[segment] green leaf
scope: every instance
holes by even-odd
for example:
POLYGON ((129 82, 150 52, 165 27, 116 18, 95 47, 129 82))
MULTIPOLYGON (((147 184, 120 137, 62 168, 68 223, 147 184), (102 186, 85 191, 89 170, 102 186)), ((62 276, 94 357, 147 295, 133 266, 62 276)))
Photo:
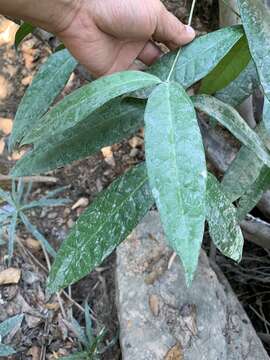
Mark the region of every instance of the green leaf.
POLYGON ((12 204, 13 204, 12 197, 11 199, 10 193, 9 193, 5 191, 1 188, 0 189, 0 199, 4 200, 4 201, 9 203, 12 204))
MULTIPOLYGON (((223 58, 244 34, 241 26, 233 26, 231 27, 225 28, 218 30, 197 38, 190 44, 182 48, 180 57, 176 65, 175 73, 173 79, 181 84, 186 89, 207 75, 223 58)), ((152 74, 157 76, 164 81, 166 80, 177 52, 170 52, 157 61, 148 71, 152 74)))
POLYGON ((193 105, 183 88, 178 84, 174 82, 160 84, 150 96, 147 103, 145 114, 145 136, 146 160, 150 185, 160 213, 163 225, 168 242, 180 257, 185 270, 187 284, 191 283, 196 270, 203 236, 205 217, 206 166, 202 139, 193 105))
POLYGON ((25 38, 27 36, 32 33, 35 29, 35 25, 34 27, 32 24, 25 22, 19 27, 19 28, 16 33, 15 38, 15 46, 16 50, 17 50, 20 44, 25 38))
POLYGON ((72 328, 72 330, 78 339, 80 343, 84 345, 86 347, 88 347, 88 340, 85 333, 84 334, 84 330, 80 325, 76 319, 72 317, 70 324, 72 328))
POLYGON ((56 97, 64 87, 74 69, 75 69, 77 63, 75 59, 71 56, 67 50, 64 50, 50 56, 44 65, 39 70, 32 83, 27 90, 20 104, 16 114, 12 132, 9 142, 9 150, 12 151, 14 147, 20 144, 24 136, 28 134, 39 119, 48 109, 56 97))
POLYGON ((1 344, 0 345, 0 355, 1 357, 8 356, 9 356, 16 353, 16 351, 11 347, 7 345, 1 344))
POLYGON ((212 174, 208 173, 207 190, 207 198, 206 215, 209 228, 209 232, 212 239, 217 248, 226 256, 238 262, 241 260, 244 242, 243 236, 238 222, 236 210, 229 200, 224 194, 220 186, 220 184, 212 174))
POLYGON ((270 10, 266 1, 260 0, 238 0, 242 22, 248 39, 251 54, 256 65, 262 86, 266 96, 270 101, 270 74, 269 70, 270 64, 270 39, 269 35, 270 31, 270 10))
POLYGON ((10 318, 1 323, 0 324, 0 337, 3 338, 9 334, 15 327, 20 326, 24 317, 24 316, 22 313, 21 315, 17 315, 10 318))
POLYGON ((230 165, 224 176, 221 184, 223 191, 230 201, 233 202, 241 197, 257 178, 258 177, 263 166, 263 162, 259 159, 255 153, 245 146, 242 146, 238 153, 236 157, 230 165))
POLYGON ((34 149, 28 153, 17 162, 12 172, 12 176, 23 176, 43 173, 70 163, 76 160, 82 159, 95 153, 103 147, 116 143, 130 136, 143 126, 143 117, 145 106, 145 102, 137 99, 123 99, 118 98, 109 102, 89 116, 85 121, 57 136, 52 136, 49 140, 41 141, 35 145, 34 149))
POLYGON ((254 92, 254 90, 258 88, 260 84, 258 76, 256 67, 252 59, 247 66, 236 79, 223 89, 217 92, 215 95, 218 99, 234 107, 239 105, 254 92))
POLYGON ((44 139, 57 134, 62 133, 67 130, 72 128, 85 119, 96 110, 107 102, 119 96, 139 89, 153 86, 161 82, 156 76, 137 71, 123 71, 125 72, 116 73, 109 76, 103 77, 89 84, 82 87, 66 97, 41 119, 39 123, 30 134, 25 137, 23 144, 35 143, 40 138, 44 139))
POLYGON ((69 204, 71 201, 68 199, 48 199, 44 198, 46 199, 42 199, 35 201, 33 201, 28 204, 24 205, 20 208, 20 212, 21 211, 38 207, 44 208, 42 207, 52 207, 63 206, 69 204))
POLYGON ((109 188, 100 194, 91 206, 82 214, 58 252, 55 262, 50 273, 48 289, 52 293, 57 291, 77 281, 89 273, 104 260, 107 256, 111 254, 118 244, 124 240, 139 222, 154 203, 148 184, 148 180, 144 163, 130 170, 124 175, 111 184, 109 188))
POLYGON ((17 212, 14 212, 12 216, 11 222, 9 226, 8 233, 8 252, 9 262, 8 260, 9 266, 11 266, 11 263, 14 251, 14 245, 16 237, 16 228, 18 215, 17 212))
POLYGON ((268 167, 264 166, 259 176, 255 181, 240 199, 238 208, 237 212, 239 220, 239 221, 243 220, 248 213, 255 207, 261 198, 264 192, 270 189, 270 170, 268 167))
POLYGON ((267 150, 259 137, 247 124, 242 118, 236 110, 230 106, 211 96, 205 95, 193 96, 193 102, 196 108, 214 118, 230 131, 234 136, 251 150, 266 164, 270 165, 270 157, 267 150))
MULTIPOLYGON (((246 146, 242 146, 236 157, 231 164, 226 172, 222 181, 222 188, 226 195, 232 202, 236 200, 242 196, 252 185, 259 176, 262 169, 264 165, 263 161, 257 157, 257 155, 246 146)), ((255 131, 260 138, 263 142, 265 146, 268 150, 270 149, 269 136, 266 130, 263 121, 256 127, 255 131)))
POLYGON ((268 136, 270 135, 270 102, 265 96, 264 100, 263 117, 262 121, 263 121, 264 126, 268 136))
POLYGON ((243 35, 230 51, 219 63, 202 81, 200 89, 200 93, 205 94, 213 94, 229 85, 233 80, 235 80, 246 67, 250 61, 251 57, 246 37, 243 35))
POLYGON ((31 224, 29 220, 23 212, 20 212, 19 214, 21 219, 27 230, 30 233, 37 239, 51 256, 54 257, 56 256, 56 253, 52 246, 51 246, 47 240, 38 230, 33 224, 31 224))

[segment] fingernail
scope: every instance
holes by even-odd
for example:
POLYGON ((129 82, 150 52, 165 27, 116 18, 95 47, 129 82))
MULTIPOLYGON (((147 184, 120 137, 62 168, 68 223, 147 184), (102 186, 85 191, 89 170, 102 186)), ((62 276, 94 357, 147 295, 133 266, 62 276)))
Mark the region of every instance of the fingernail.
POLYGON ((196 34, 194 29, 190 26, 189 25, 185 25, 186 30, 188 34, 192 37, 195 37, 196 34))

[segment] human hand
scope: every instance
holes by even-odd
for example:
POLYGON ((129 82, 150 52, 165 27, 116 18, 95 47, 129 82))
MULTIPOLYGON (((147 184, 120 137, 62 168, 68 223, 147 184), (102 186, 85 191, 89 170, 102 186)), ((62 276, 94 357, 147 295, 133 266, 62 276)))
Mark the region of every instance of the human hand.
POLYGON ((68 24, 66 22, 62 29, 60 23, 56 34, 70 51, 78 60, 82 64, 96 77, 109 74, 115 72, 134 68, 134 60, 138 59, 147 65, 151 65, 162 53, 158 46, 154 44, 153 40, 163 43, 173 50, 192 41, 195 36, 195 32, 191 27, 184 25, 172 14, 168 12, 160 0, 78 0, 78 4, 74 9, 74 13, 68 15, 71 20, 68 24))

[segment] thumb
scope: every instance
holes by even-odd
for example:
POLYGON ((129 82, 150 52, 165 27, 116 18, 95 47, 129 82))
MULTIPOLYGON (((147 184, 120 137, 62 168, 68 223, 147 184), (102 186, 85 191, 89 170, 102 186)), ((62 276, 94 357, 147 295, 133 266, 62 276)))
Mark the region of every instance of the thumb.
POLYGON ((171 48, 177 48, 190 42, 194 39, 195 35, 195 31, 191 26, 185 25, 181 22, 171 13, 163 6, 157 21, 157 26, 155 31, 153 35, 154 40, 165 43, 171 48))

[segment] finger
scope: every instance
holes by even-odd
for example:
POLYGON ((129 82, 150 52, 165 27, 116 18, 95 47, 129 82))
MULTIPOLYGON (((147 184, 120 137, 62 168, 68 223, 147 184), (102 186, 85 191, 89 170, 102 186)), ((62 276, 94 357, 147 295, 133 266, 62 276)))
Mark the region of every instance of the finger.
POLYGON ((195 32, 193 28, 180 22, 177 18, 164 7, 159 16, 156 29, 153 38, 158 41, 165 43, 170 44, 170 47, 179 47, 188 43, 192 41, 195 36, 195 32))
POLYGON ((140 41, 138 42, 123 42, 122 45, 119 50, 117 56, 114 60, 112 65, 105 75, 129 69, 130 67, 141 52, 145 45, 145 41, 140 41))
POLYGON ((153 64, 158 58, 160 58, 163 53, 158 46, 153 43, 154 42, 148 41, 150 42, 147 42, 142 50, 138 56, 138 59, 144 63, 144 64, 149 66, 153 64))

